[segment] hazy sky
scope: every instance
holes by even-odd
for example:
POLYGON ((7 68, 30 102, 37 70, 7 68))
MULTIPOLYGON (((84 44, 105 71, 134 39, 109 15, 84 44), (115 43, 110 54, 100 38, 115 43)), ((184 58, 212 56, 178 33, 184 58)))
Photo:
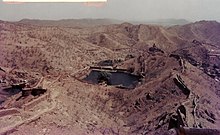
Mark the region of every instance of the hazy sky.
POLYGON ((101 6, 95 6, 87 5, 84 3, 32 3, 12 4, 8 4, 4 3, 0 0, 0 20, 6 20, 15 21, 20 20, 24 18, 37 19, 67 19, 90 18, 110 18, 124 20, 129 20, 138 21, 160 19, 168 19, 172 18, 179 19, 186 19, 191 21, 202 20, 215 20, 220 21, 220 0, 108 0, 108 2, 101 6))

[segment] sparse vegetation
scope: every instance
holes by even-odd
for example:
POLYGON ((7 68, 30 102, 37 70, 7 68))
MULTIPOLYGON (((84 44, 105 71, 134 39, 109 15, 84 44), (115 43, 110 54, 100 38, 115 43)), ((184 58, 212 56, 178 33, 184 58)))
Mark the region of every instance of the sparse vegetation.
MULTIPOLYGON (((76 132, 76 134, 118 134, 122 135, 131 134, 159 134, 163 131, 167 131, 169 127, 178 127, 183 126, 194 127, 217 128, 220 122, 219 109, 218 103, 220 102, 219 93, 220 71, 220 55, 219 50, 220 36, 220 24, 217 22, 206 22, 202 21, 181 26, 164 27, 152 25, 135 25, 127 23, 103 26, 87 27, 63 27, 45 26, 39 22, 39 25, 35 25, 4 22, 0 22, 0 25, 5 29, 0 32, 0 39, 1 45, 0 54, 0 67, 5 68, 5 72, 0 71, 0 88, 11 83, 16 83, 20 80, 27 80, 30 87, 35 86, 39 79, 44 77, 41 88, 37 87, 37 89, 48 88, 49 94, 44 97, 44 100, 26 112, 24 108, 19 113, 5 117, 1 117, 1 124, 0 130, 9 128, 14 123, 21 122, 23 125, 15 126, 16 130, 11 134, 18 134, 33 133, 44 134, 40 130, 45 129, 46 134, 57 134, 59 130, 64 134, 71 134, 76 132), (101 70, 106 67, 113 72, 119 72, 123 71, 127 74, 135 76, 140 75, 142 80, 137 82, 137 87, 130 89, 120 86, 116 87, 105 85, 94 85, 83 81, 81 78, 85 77, 88 70, 97 63, 101 70), (30 117, 38 118, 33 120, 26 121, 30 117), (181 76, 181 79, 175 79, 177 75, 181 76)), ((110 78, 112 74, 104 70, 98 74, 98 82, 101 83, 111 84, 110 78)), ((15 103, 6 104, 5 107, 12 107, 21 106, 27 103, 22 103, 18 104, 18 95, 14 95, 16 98, 15 103)), ((42 95, 44 95, 44 91, 35 91, 32 98, 37 100, 42 95)), ((0 103, 6 100, 7 94, 0 97, 0 103)), ((1 95, 5 92, 0 90, 1 95)), ((12 96, 10 99, 14 101, 12 96)))

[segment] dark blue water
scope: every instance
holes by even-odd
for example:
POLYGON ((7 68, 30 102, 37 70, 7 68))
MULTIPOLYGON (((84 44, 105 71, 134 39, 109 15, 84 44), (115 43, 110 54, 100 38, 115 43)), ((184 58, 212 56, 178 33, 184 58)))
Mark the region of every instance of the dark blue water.
MULTIPOLYGON (((136 84, 137 85, 141 78, 138 76, 123 72, 107 72, 109 76, 108 75, 109 79, 109 83, 110 81, 109 85, 120 85, 124 87, 131 88, 135 88, 136 84)), ((98 80, 99 76, 101 72, 102 71, 92 70, 87 77, 86 76, 83 80, 93 83, 97 84, 99 83, 98 80)))

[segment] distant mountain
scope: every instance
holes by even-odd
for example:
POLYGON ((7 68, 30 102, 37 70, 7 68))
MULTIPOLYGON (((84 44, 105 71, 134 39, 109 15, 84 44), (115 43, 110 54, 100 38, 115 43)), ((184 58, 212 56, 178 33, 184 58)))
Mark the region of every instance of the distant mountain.
MULTIPOLYGON (((48 20, 30 19, 23 19, 17 22, 19 23, 26 24, 30 24, 40 26, 53 26, 70 27, 87 27, 104 25, 117 24, 119 24, 125 22, 121 20, 111 19, 71 19, 53 20, 48 20)), ((190 22, 184 19, 160 19, 158 20, 137 21, 125 21, 133 24, 150 24, 166 26, 182 25, 189 24, 190 22)))
POLYGON ((179 25, 183 25, 191 23, 190 21, 183 19, 157 19, 159 20, 154 20, 140 21, 135 21, 131 23, 136 24, 152 24, 157 25, 168 26, 179 25))
POLYGON ((27 24, 35 25, 40 26, 51 26, 68 27, 87 27, 103 25, 116 24, 122 23, 123 22, 119 20, 109 19, 70 19, 54 20, 46 20, 30 19, 23 19, 19 21, 18 22, 18 23, 27 24))

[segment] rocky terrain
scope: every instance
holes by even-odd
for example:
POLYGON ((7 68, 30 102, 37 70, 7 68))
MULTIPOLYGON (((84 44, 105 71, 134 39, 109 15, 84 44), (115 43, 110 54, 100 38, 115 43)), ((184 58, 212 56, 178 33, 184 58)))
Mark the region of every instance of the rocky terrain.
POLYGON ((70 19, 54 20, 45 20, 29 19, 23 19, 19 21, 19 23, 26 24, 28 24, 40 26, 50 26, 67 27, 92 27, 102 25, 119 24, 123 22, 124 21, 109 19, 70 19))
POLYGON ((1 87, 0 96, 0 111, 14 109, 19 112, 11 115, 0 114, 0 134, 9 134, 16 135, 27 134, 40 135, 44 134, 89 135, 118 135, 161 134, 172 128, 186 127, 193 128, 220 128, 220 23, 213 21, 202 21, 183 25, 179 25, 168 27, 153 25, 133 25, 129 23, 103 25, 87 27, 66 26, 54 25, 48 26, 42 25, 44 22, 37 21, 28 23, 24 20, 19 22, 10 22, 0 21, 0 89, 1 87), (106 84, 105 83, 109 70, 112 72, 120 72, 141 77, 136 87, 131 89, 125 87, 106 84), (82 79, 93 69, 98 67, 102 74, 103 79, 101 84, 93 84, 82 79), (38 89, 42 88, 47 90, 46 94, 39 93, 37 96, 33 93, 27 97, 23 97, 26 89, 20 88, 20 82, 24 82, 28 83, 27 88, 38 89), (15 86, 21 90, 23 98, 17 98, 21 92, 13 90, 15 86), (11 86, 12 92, 4 88, 11 86), (34 102, 34 106, 29 107, 31 102, 34 102))

